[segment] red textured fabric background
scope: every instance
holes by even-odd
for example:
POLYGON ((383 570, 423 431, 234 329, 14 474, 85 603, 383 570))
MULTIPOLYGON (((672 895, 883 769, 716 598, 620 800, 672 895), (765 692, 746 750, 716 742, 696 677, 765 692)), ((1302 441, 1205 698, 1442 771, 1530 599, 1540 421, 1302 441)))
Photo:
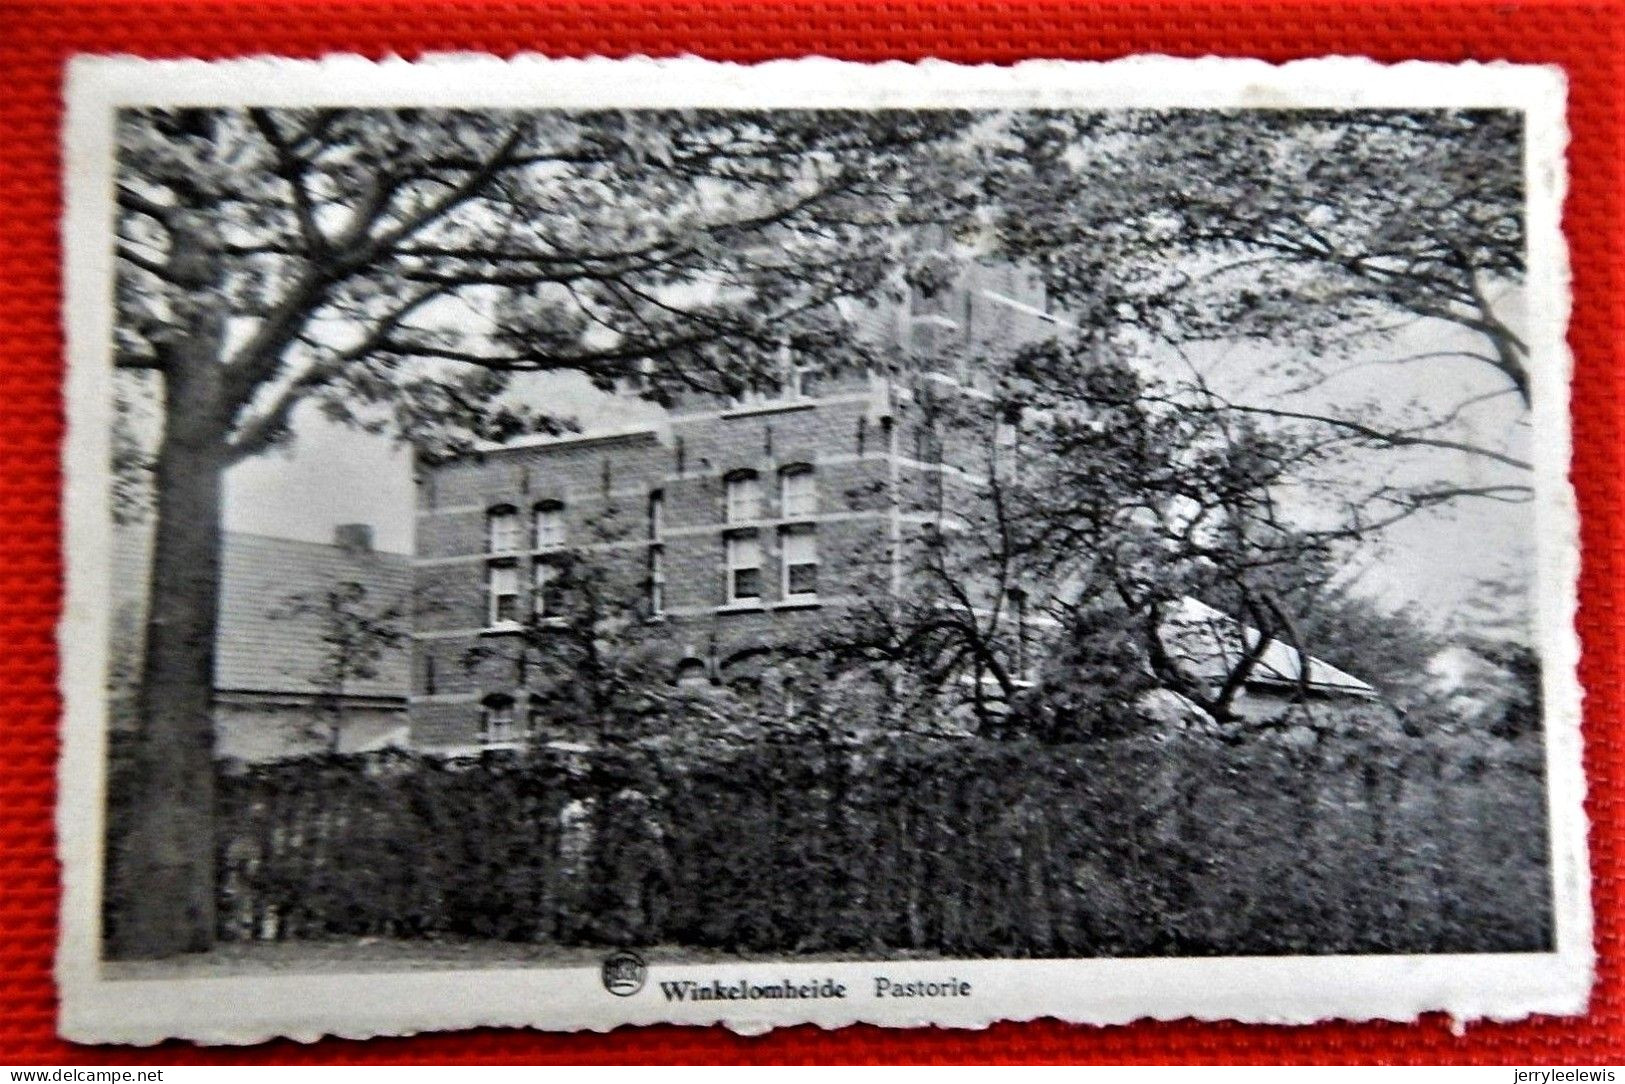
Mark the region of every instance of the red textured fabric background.
POLYGON ((1621 860, 1625 858, 1625 817, 1617 791, 1625 763, 1620 733, 1622 631, 1620 433, 1621 89, 1625 84, 1625 3, 1387 2, 1280 0, 994 3, 637 0, 350 0, 0 1, 0 492, 0 1063, 642 1062, 647 1061, 846 1062, 1475 1062, 1567 1065, 1625 1061, 1625 974, 1622 970, 1621 860), (1360 53, 1382 60, 1508 60, 1562 65, 1571 79, 1571 189, 1564 221, 1574 259, 1575 469, 1585 539, 1580 621, 1600 977, 1587 1017, 1473 1026, 1460 1038, 1436 1015, 1414 1025, 1375 1024, 1279 1028, 1186 1022, 1097 1029, 1041 1021, 974 1032, 790 1029, 747 1040, 716 1029, 621 1029, 605 1036, 491 1030, 391 1039, 213 1049, 174 1043, 147 1049, 78 1046, 57 1040, 51 970, 59 889, 52 825, 58 724, 54 631, 61 600, 58 468, 62 430, 58 235, 60 90, 64 61, 77 52, 218 58, 262 53, 312 57, 335 51, 412 56, 442 50, 624 55, 685 53, 741 62, 817 53, 857 60, 939 57, 968 62, 1010 62, 1029 57, 1104 59, 1139 53, 1251 56, 1272 60, 1360 53))

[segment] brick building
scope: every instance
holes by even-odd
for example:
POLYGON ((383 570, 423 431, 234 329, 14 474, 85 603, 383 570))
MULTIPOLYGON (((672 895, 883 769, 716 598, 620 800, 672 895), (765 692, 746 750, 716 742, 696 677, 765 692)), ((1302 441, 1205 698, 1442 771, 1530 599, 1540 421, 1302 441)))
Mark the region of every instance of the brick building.
MULTIPOLYGON (((804 644, 844 611, 904 588, 909 542, 927 525, 942 525, 978 491, 991 461, 1017 465, 1020 433, 995 413, 976 359, 983 350, 1049 335, 1060 320, 1046 311, 1036 277, 1009 266, 974 266, 949 288, 896 305, 842 307, 839 319, 892 363, 861 371, 828 372, 787 362, 778 387, 737 400, 690 395, 649 423, 560 437, 523 439, 419 470, 415 580, 418 603, 410 708, 413 746, 446 754, 552 738, 548 706, 533 694, 531 635, 565 619, 554 596, 564 567, 581 556, 618 570, 623 593, 637 596, 627 612, 660 645, 648 662, 676 685, 726 684, 787 644, 804 644)), ((1004 647, 1018 672, 1027 665, 1029 631, 1018 614, 1004 647)))
POLYGON ((553 438, 524 439, 419 471, 416 580, 420 603, 410 712, 414 745, 451 752, 518 739, 546 726, 528 702, 521 649, 501 650, 504 639, 516 645, 526 622, 546 618, 548 592, 562 552, 587 553, 638 574, 625 577, 640 592, 644 619, 659 625, 672 681, 721 682, 786 641, 803 640, 844 606, 898 587, 901 543, 913 526, 938 520, 961 474, 960 443, 934 430, 922 401, 936 395, 975 396, 979 377, 964 361, 981 345, 1048 331, 1035 277, 1006 267, 976 267, 930 301, 841 309, 840 320, 884 355, 913 355, 913 363, 880 371, 826 372, 787 361, 780 386, 735 400, 689 395, 650 424, 553 438))

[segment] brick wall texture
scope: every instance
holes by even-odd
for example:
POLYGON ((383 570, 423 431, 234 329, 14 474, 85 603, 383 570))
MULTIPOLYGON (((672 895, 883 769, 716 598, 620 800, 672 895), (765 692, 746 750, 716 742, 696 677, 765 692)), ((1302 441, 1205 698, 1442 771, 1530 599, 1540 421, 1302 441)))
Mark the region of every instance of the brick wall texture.
POLYGON ((514 568, 520 585, 519 614, 534 613, 534 566, 550 559, 534 525, 537 508, 558 508, 566 547, 592 562, 620 566, 625 581, 648 593, 656 548, 661 582, 660 612, 647 615, 660 627, 669 679, 682 672, 722 681, 731 665, 790 640, 803 640, 842 607, 893 588, 909 527, 936 517, 969 487, 952 468, 974 470, 993 423, 972 392, 937 377, 908 382, 857 373, 822 381, 813 394, 744 405, 695 398, 648 428, 522 442, 423 469, 418 487, 416 584, 419 600, 411 695, 412 744, 425 749, 459 750, 481 742, 483 705, 492 696, 524 701, 519 632, 493 620, 489 589, 493 568, 514 568), (818 564, 816 598, 785 595, 784 538, 793 530, 814 534, 818 564), (754 538, 760 552, 760 598, 743 600, 731 596, 727 557, 729 537, 754 538), (729 518, 729 479, 753 475, 761 497, 755 515, 729 518), (784 507, 784 477, 811 467, 816 498, 809 507, 784 507), (507 513, 519 519, 518 544, 493 552, 491 517, 507 513), (945 424, 931 407, 931 396, 956 398, 955 425, 945 424), (651 532, 651 497, 661 508, 658 534, 651 532))

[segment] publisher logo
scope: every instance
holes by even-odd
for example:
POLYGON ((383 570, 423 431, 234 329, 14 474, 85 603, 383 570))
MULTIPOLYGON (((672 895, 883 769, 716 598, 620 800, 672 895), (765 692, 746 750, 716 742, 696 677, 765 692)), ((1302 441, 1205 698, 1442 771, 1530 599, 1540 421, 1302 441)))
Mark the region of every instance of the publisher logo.
POLYGON ((602 964, 601 975, 604 987, 612 994, 623 997, 634 995, 643 988, 647 975, 647 966, 641 955, 629 950, 620 950, 605 958, 602 964))

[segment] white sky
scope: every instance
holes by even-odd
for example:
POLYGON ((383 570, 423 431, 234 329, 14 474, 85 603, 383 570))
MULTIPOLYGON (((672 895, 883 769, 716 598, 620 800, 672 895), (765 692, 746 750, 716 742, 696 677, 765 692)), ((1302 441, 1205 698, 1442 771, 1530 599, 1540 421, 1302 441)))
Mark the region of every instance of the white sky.
MULTIPOLYGON (((1408 408, 1425 408, 1432 417, 1476 397, 1509 389, 1508 381, 1483 363, 1469 359, 1432 357, 1419 361, 1390 363, 1397 359, 1460 349, 1483 352, 1483 341, 1451 325, 1427 320, 1387 345, 1365 350, 1358 364, 1340 361, 1327 366, 1339 374, 1316 387, 1286 395, 1281 389, 1304 386, 1302 380, 1272 374, 1285 354, 1229 344, 1191 353, 1191 362, 1233 402, 1345 417, 1399 417, 1408 408)), ((1393 603, 1415 602, 1442 621, 1452 615, 1482 579, 1493 578, 1510 567, 1532 568, 1533 507, 1485 499, 1464 499, 1388 528, 1350 570, 1362 588, 1393 603)), ((1524 471, 1452 449, 1372 450, 1347 467, 1353 484, 1370 486, 1386 471, 1393 481, 1437 480, 1467 486, 1529 483, 1524 471)), ((1496 451, 1526 461, 1530 458, 1527 413, 1514 394, 1492 397, 1466 409, 1450 429, 1432 434, 1496 451)), ((1501 312, 1515 325, 1519 298, 1507 298, 1501 312)))

